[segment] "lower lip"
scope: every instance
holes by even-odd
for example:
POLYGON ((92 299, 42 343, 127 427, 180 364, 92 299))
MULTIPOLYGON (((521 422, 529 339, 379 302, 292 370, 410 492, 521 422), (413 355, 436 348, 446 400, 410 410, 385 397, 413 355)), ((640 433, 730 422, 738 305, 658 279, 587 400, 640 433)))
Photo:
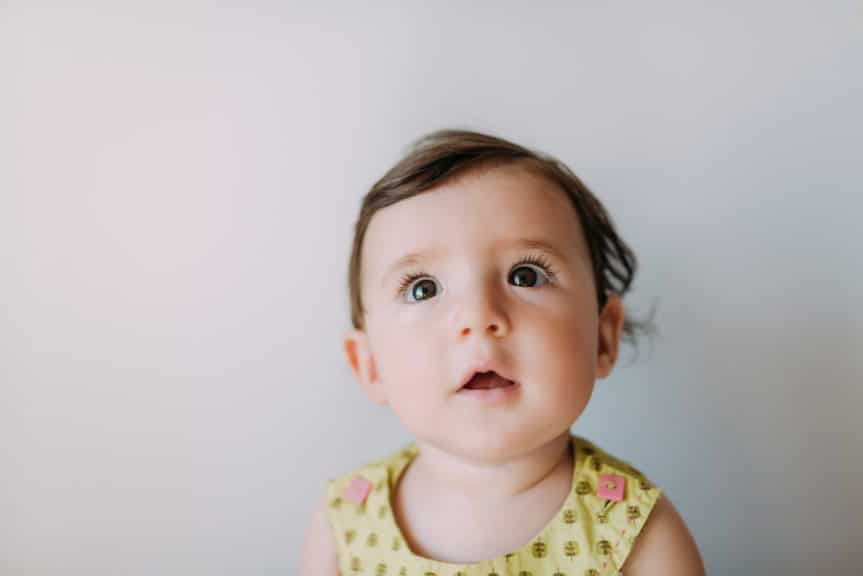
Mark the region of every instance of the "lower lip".
POLYGON ((479 389, 463 388, 458 391, 458 395, 479 401, 485 404, 495 405, 504 403, 514 398, 520 388, 517 382, 507 386, 484 389, 479 389))

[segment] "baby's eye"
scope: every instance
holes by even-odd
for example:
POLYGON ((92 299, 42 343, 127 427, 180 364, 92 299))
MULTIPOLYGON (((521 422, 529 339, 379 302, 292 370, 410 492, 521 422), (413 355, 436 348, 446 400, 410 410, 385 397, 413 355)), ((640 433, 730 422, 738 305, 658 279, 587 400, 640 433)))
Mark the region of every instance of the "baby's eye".
MULTIPOLYGON (((528 258, 516 264, 509 276, 510 283, 518 287, 538 287, 549 283, 555 277, 555 273, 544 259, 538 258, 528 258)), ((437 281, 423 271, 412 274, 408 274, 402 279, 397 293, 406 297, 408 302, 415 303, 429 299, 435 296, 440 292, 437 281)))
POLYGON ((547 274, 541 267, 530 264, 522 264, 514 268, 510 276, 511 283, 516 286, 523 287, 532 287, 536 286, 539 279, 545 279, 539 285, 547 283, 549 279, 547 274))
POLYGON ((436 282, 426 275, 416 274, 404 278, 401 283, 400 293, 406 293, 409 302, 418 302, 434 296, 438 292, 436 282))

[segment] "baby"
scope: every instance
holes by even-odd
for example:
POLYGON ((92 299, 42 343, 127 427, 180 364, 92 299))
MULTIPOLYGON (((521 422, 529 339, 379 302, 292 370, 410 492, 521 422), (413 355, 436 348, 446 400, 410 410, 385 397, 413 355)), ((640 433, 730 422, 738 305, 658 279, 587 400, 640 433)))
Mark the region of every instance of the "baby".
POLYGON ((353 329, 344 336, 344 351, 355 377, 372 401, 389 406, 416 440, 401 450, 330 481, 308 527, 301 562, 302 574, 391 576, 694 575, 705 573, 698 549, 686 526, 667 497, 639 471, 569 430, 589 403, 595 381, 607 377, 615 364, 621 338, 630 339, 647 325, 625 318, 622 299, 633 279, 637 258, 618 235, 602 204, 572 172, 555 159, 499 138, 470 131, 442 130, 423 137, 364 197, 356 227, 349 274, 353 329))

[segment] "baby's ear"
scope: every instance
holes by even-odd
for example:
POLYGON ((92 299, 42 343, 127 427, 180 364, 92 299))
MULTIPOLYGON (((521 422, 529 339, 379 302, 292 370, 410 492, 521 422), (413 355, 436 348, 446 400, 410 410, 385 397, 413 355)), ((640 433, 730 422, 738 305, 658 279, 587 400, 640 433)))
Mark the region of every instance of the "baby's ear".
POLYGON ((386 404, 386 398, 381 381, 379 380, 374 358, 369 343, 368 335, 364 332, 357 330, 349 330, 344 337, 344 349, 348 363, 355 377, 369 398, 377 404, 386 404))
POLYGON ((597 377, 601 379, 607 377, 611 372, 616 360, 622 327, 624 322, 624 311, 621 299, 616 295, 609 293, 605 306, 600 314, 598 324, 599 332, 598 336, 597 377))

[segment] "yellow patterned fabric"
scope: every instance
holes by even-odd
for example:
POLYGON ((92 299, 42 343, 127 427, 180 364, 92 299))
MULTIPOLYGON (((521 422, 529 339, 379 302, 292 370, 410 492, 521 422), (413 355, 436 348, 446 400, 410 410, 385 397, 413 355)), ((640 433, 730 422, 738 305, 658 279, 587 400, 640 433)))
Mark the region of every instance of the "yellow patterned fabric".
POLYGON ((602 576, 618 574, 646 520, 661 494, 661 489, 650 484, 642 474, 627 463, 614 458, 583 438, 572 436, 574 463, 572 487, 562 507, 546 527, 529 542, 513 552, 493 559, 465 564, 442 562, 417 556, 406 545, 391 509, 391 494, 400 475, 417 453, 417 445, 411 444, 387 458, 371 463, 328 483, 328 517, 337 549, 340 574, 344 576, 364 575, 378 576, 602 576), (601 474, 622 477, 625 481, 622 500, 604 499, 596 494, 601 474), (356 503, 345 497, 345 489, 356 475, 363 477, 371 483, 371 489, 362 503, 356 503))

